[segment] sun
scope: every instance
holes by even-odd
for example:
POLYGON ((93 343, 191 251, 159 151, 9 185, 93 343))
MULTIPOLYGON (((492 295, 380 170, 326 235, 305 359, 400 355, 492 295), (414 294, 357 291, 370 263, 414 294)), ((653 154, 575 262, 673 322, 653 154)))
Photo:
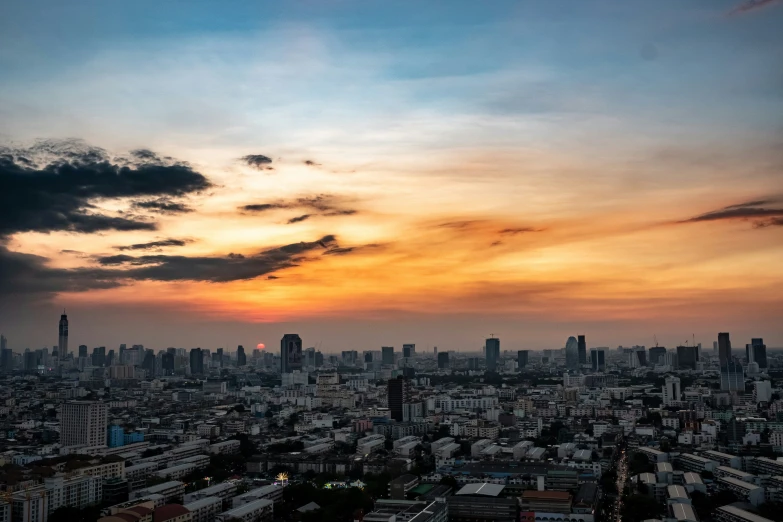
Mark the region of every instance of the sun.
POLYGON ((265 344, 263 343, 258 343, 256 347, 257 350, 261 350, 265 349, 265 344))

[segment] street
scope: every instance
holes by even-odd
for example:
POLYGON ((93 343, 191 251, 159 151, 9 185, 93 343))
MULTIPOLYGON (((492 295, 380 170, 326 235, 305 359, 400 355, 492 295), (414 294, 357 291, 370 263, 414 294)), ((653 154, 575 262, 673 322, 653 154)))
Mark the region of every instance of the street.
POLYGON ((627 451, 624 449, 617 464, 617 488, 618 494, 617 501, 614 507, 614 522, 621 522, 621 514, 623 494, 624 488, 627 480, 628 466, 628 462, 627 451))

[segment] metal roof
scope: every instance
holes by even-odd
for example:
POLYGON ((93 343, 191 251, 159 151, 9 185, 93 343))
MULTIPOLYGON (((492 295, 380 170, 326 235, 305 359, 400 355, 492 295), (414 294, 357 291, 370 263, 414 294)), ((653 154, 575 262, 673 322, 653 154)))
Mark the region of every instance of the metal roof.
POLYGON ((487 483, 474 483, 472 484, 467 484, 456 493, 456 495, 473 495, 494 496, 498 496, 504 488, 505 486, 503 485, 487 483))

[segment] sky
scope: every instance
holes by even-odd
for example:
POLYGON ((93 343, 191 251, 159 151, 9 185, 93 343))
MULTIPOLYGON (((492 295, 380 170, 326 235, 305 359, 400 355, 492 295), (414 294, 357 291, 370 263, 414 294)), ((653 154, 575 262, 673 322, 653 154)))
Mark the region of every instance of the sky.
POLYGON ((0 5, 0 329, 14 350, 56 345, 59 313, 69 314, 72 347, 142 344, 149 348, 275 346, 284 333, 299 332, 305 344, 329 352, 416 343, 419 350, 478 350, 489 335, 501 338, 501 350, 561 348, 570 335, 586 334, 588 346, 704 344, 711 347, 719 332, 728 331, 736 348, 759 336, 771 347, 783 347, 783 22, 783 2, 730 0, 382 1, 317 0, 205 2, 9 0, 0 5))

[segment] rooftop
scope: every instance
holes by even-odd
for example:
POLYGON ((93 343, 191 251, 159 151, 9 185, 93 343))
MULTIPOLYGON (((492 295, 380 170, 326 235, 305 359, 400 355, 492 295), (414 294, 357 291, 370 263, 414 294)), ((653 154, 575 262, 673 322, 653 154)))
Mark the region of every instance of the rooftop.
POLYGON ((456 493, 456 495, 473 495, 492 496, 496 497, 501 493, 505 486, 496 484, 484 483, 475 483, 473 484, 467 484, 456 493))
POLYGON ((571 499, 570 493, 558 491, 540 491, 528 490, 523 492, 522 497, 523 500, 561 500, 566 501, 571 499))

